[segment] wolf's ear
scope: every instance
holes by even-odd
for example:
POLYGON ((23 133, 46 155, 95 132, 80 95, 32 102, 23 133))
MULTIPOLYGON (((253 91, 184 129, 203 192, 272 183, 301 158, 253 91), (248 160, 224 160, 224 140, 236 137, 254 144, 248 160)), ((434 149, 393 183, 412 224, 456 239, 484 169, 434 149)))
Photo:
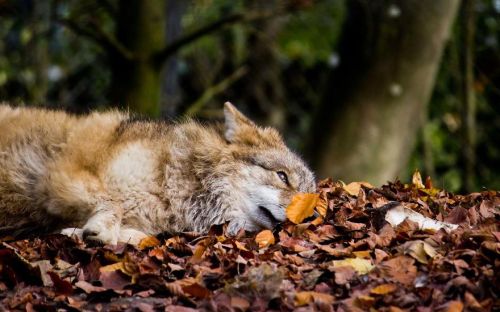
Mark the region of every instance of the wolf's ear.
POLYGON ((224 105, 225 129, 225 133, 224 134, 227 141, 231 142, 235 142, 238 135, 249 130, 253 130, 256 128, 255 124, 251 121, 238 110, 230 102, 226 102, 224 105))

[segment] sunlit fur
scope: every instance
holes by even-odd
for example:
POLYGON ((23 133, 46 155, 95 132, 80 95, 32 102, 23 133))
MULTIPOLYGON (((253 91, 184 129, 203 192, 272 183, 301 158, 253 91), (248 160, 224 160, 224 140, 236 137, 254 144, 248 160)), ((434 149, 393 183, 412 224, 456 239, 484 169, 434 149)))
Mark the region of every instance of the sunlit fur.
MULTIPOLYGON (((191 120, 176 124, 134 120, 124 113, 113 111, 78 117, 63 112, 29 108, 13 108, 0 104, 0 231, 0 235, 28 233, 54 232, 66 228, 83 228, 74 231, 92 239, 114 244, 120 241, 138 243, 144 236, 166 232, 192 231, 205 232, 212 225, 229 221, 228 234, 233 235, 243 228, 252 231, 274 226, 277 220, 285 220, 285 208, 295 192, 312 192, 316 189, 313 175, 300 158, 286 147, 277 131, 271 128, 258 128, 230 104, 224 106, 225 124, 220 126, 205 126, 191 120), (288 175, 289 186, 281 180, 276 171, 283 171, 288 175)), ((65 234, 71 234, 72 230, 66 230, 65 234)))

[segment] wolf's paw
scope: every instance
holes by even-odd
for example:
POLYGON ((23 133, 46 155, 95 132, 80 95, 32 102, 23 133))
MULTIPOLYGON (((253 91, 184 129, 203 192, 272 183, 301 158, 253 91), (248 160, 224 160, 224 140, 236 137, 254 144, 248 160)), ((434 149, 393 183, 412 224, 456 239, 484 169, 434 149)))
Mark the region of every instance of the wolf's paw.
POLYGON ((116 223, 111 223, 107 221, 100 218, 95 218, 93 217, 87 222, 83 228, 82 238, 86 241, 92 243, 99 243, 115 245, 117 244, 120 230, 120 225, 116 223))
POLYGON ((148 235, 138 230, 132 229, 122 229, 124 228, 120 229, 118 241, 120 242, 127 243, 133 245, 139 245, 140 241, 145 238, 149 236, 148 235))
POLYGON ((257 231, 261 228, 250 221, 246 219, 239 218, 235 218, 231 220, 230 221, 226 230, 226 235, 232 237, 237 236, 241 230, 245 230, 251 232, 257 231))
POLYGON ((62 230, 61 229, 61 234, 74 238, 78 238, 79 240, 83 240, 83 229, 79 228, 67 228, 62 230))

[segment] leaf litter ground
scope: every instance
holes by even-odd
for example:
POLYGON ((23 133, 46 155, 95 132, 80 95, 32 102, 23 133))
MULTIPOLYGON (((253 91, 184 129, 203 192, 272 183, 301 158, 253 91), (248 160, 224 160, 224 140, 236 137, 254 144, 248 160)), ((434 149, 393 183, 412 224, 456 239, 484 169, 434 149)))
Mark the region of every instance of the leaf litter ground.
POLYGON ((500 310, 500 194, 496 190, 457 196, 432 187, 430 179, 424 184, 416 174, 412 184, 392 183, 377 189, 366 183, 345 184, 326 180, 319 183, 318 194, 300 194, 287 209, 289 220, 271 231, 267 230, 259 233, 241 233, 235 238, 225 237, 223 226, 213 227, 208 235, 192 233, 147 238, 137 247, 124 244, 113 246, 88 246, 84 242, 61 235, 51 235, 23 240, 0 239, 0 310, 47 311, 79 311, 86 310, 109 311, 289 311, 491 311, 500 310), (385 214, 396 206, 411 210, 431 219, 459 225, 457 229, 432 231, 423 229, 416 223, 406 220, 394 227, 385 220, 385 214))

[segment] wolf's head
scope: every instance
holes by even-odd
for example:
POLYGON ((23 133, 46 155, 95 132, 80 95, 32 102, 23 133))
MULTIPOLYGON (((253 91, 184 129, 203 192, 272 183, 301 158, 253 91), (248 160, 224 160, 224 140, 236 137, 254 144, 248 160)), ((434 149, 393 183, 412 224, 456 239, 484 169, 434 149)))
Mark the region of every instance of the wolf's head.
POLYGON ((230 180, 234 192, 230 197, 236 199, 232 205, 238 209, 231 212, 230 221, 228 230, 229 234, 235 234, 241 228, 252 231, 264 228, 271 228, 281 221, 286 219, 285 209, 290 202, 294 194, 301 192, 314 192, 316 188, 313 174, 307 167, 301 158, 287 148, 278 132, 272 128, 263 128, 257 126, 240 112, 231 104, 227 102, 224 107, 225 122, 224 135, 230 152, 235 161, 230 180))

